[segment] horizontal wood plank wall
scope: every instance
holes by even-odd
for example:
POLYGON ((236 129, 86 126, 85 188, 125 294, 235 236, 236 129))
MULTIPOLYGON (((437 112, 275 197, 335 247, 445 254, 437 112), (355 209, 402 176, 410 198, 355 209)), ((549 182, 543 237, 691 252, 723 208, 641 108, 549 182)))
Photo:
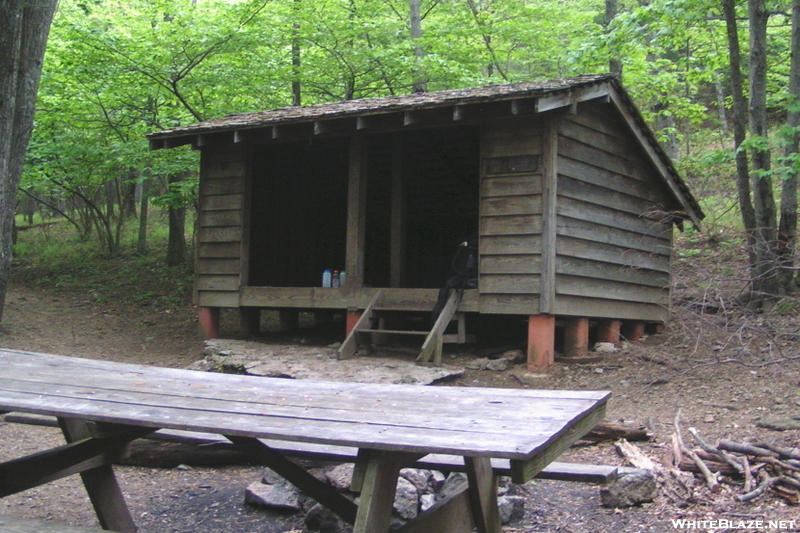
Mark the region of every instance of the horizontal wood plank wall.
POLYGON ((599 106, 581 106, 579 114, 565 116, 559 129, 556 288, 555 314, 611 318, 666 320, 669 304, 671 225, 659 217, 658 212, 671 210, 671 197, 652 166, 624 125, 599 106))
POLYGON ((542 257, 542 187, 541 180, 542 132, 540 120, 535 115, 488 122, 483 125, 481 137, 480 277, 479 284, 481 313, 514 314, 538 314, 541 287, 542 257))
POLYGON ((238 145, 226 145, 221 147, 211 146, 204 149, 201 157, 200 204, 196 274, 197 304, 202 307, 239 307, 239 288, 242 281, 243 245, 245 217, 244 206, 247 164, 243 147, 238 145))

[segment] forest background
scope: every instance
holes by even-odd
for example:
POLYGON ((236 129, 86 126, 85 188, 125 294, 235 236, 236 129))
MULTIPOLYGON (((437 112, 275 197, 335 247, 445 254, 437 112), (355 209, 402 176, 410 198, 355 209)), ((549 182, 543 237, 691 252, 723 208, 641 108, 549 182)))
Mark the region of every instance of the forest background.
POLYGON ((704 208, 706 231, 737 230, 750 266, 745 302, 759 308, 794 289, 797 200, 800 70, 800 0, 637 0, 313 0, 60 0, 47 43, 33 131, 14 208, 28 225, 58 216, 71 223, 81 240, 96 242, 105 255, 148 251, 148 218, 154 204, 170 223, 165 263, 175 265, 189 263, 191 242, 187 245, 186 211, 194 209, 197 193, 197 153, 187 149, 148 151, 146 133, 235 113, 369 97, 610 72, 617 73, 704 208), (122 231, 139 221, 136 242, 126 242, 122 231))

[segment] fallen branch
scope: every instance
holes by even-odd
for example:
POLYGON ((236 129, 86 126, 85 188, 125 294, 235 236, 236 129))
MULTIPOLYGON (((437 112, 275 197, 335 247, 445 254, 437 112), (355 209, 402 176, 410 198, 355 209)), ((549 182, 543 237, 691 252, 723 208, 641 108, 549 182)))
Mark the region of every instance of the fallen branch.
POLYGON ((675 430, 680 448, 682 453, 693 460, 703 475, 709 488, 712 492, 718 492, 720 489, 720 484, 715 474, 711 472, 709 468, 697 454, 685 447, 685 445, 681 435, 680 422, 680 418, 681 410, 679 409, 674 422, 675 430))
POLYGON ((750 501, 756 498, 762 494, 768 489, 780 481, 780 477, 768 477, 759 484, 757 488, 745 494, 738 496, 737 499, 739 502, 743 502, 750 501))

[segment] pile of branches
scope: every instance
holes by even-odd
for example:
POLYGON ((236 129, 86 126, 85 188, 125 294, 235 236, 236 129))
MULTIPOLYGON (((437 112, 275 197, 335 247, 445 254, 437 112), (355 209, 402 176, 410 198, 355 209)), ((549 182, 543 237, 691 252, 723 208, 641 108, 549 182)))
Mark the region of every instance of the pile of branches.
POLYGON ((741 502, 753 500, 770 491, 793 505, 800 504, 800 448, 792 448, 761 441, 757 441, 745 443, 726 440, 721 440, 713 446, 703 439, 695 428, 687 428, 699 448, 689 450, 684 443, 679 422, 680 412, 676 418, 670 453, 673 466, 683 471, 702 474, 711 492, 720 492, 722 483, 738 488, 739 494, 736 499, 741 502))

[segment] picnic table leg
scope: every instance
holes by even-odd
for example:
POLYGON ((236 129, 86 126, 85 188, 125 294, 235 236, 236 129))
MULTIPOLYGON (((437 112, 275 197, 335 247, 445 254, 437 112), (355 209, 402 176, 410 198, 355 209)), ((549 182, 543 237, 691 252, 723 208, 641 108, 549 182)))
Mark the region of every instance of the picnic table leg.
POLYGON ((422 455, 412 453, 371 450, 364 470, 360 502, 354 526, 353 533, 388 533, 390 524, 397 483, 400 469, 415 462, 422 455))
POLYGON ((465 464, 469 487, 470 506, 478 533, 502 533, 497 500, 497 477, 494 476, 490 458, 480 458, 465 457, 465 464))
MULTIPOLYGON (((115 531, 123 533, 135 533, 137 529, 134 523, 112 468, 109 464, 95 468, 81 473, 82 480, 92 503, 101 526, 105 530, 115 531)), ((59 418, 60 425, 67 442, 71 442, 92 436, 84 420, 59 418)))

